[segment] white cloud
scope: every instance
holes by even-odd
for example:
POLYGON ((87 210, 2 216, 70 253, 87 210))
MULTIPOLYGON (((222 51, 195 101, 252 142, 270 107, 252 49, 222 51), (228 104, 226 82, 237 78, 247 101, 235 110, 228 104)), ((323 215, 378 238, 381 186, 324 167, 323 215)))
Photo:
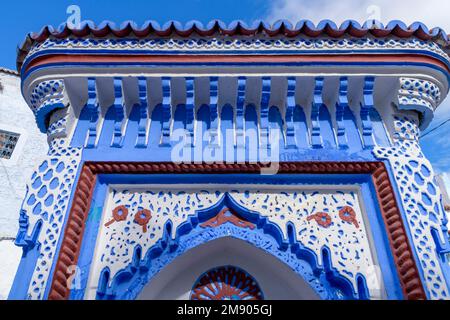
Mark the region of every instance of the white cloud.
POLYGON ((450 20, 447 13, 450 12, 450 1, 446 0, 408 0, 338 0, 273 0, 273 1, 264 19, 269 22, 274 22, 279 19, 287 19, 294 23, 303 19, 309 19, 316 23, 324 19, 329 19, 339 24, 348 19, 352 19, 362 22, 374 18, 386 23, 392 20, 400 20, 408 24, 418 21, 425 23, 428 27, 432 28, 438 26, 446 30, 450 31, 450 20))

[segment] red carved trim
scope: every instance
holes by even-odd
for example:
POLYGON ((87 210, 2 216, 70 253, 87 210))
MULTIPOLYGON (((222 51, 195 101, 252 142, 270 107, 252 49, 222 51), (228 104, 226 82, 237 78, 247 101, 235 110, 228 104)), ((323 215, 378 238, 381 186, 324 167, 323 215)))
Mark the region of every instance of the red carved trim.
POLYGON ((387 232, 391 249, 397 268, 404 295, 409 300, 415 300, 426 299, 426 295, 424 290, 408 239, 399 208, 397 204, 394 191, 387 171, 384 164, 383 163, 372 173, 372 178, 376 187, 376 191, 378 200, 387 232))
POLYGON ((232 210, 228 208, 224 208, 218 215, 214 217, 202 224, 201 223, 201 227, 207 228, 208 227, 212 228, 216 228, 228 222, 229 222, 238 227, 244 228, 248 228, 252 230, 255 229, 255 225, 245 220, 240 217, 232 210), (226 214, 229 212, 232 214, 228 216, 226 214))
MULTIPOLYGON (((68 267, 77 264, 79 254, 81 247, 86 220, 89 212, 96 180, 97 174, 223 174, 238 173, 259 174, 264 167, 258 164, 185 164, 163 163, 86 162, 82 169, 64 234, 62 244, 54 273, 49 296, 49 300, 68 299, 70 292, 66 283, 70 276, 68 267)), ((405 227, 396 200, 395 194, 384 163, 380 162, 302 162, 298 163, 279 163, 279 174, 370 174, 372 177, 394 260, 405 298, 410 300, 427 299, 406 233, 405 227)))
POLYGON ((315 220, 320 227, 326 228, 330 227, 332 223, 332 219, 331 217, 328 213, 322 212, 318 212, 320 213, 317 213, 308 217, 306 221, 310 221, 315 220))
POLYGON ((67 222, 61 247, 53 276, 52 286, 49 295, 49 300, 68 299, 70 292, 68 286, 68 282, 71 274, 69 273, 70 267, 77 264, 83 238, 86 221, 91 203, 97 176, 90 165, 85 165, 82 169, 73 200, 72 207, 67 222))

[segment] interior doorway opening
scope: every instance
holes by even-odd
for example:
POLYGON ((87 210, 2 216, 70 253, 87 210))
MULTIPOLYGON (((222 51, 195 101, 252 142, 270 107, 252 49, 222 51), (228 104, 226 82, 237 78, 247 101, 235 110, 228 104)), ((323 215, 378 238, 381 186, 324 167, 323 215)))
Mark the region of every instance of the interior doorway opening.
POLYGON ((310 286, 297 274, 290 268, 275 257, 244 241, 228 237, 216 240, 194 248, 176 259, 154 277, 144 288, 137 299, 142 300, 190 300, 193 289, 202 275, 209 271, 222 266, 232 266, 245 271, 255 279, 262 293, 263 298, 269 300, 318 300, 318 296, 310 286))

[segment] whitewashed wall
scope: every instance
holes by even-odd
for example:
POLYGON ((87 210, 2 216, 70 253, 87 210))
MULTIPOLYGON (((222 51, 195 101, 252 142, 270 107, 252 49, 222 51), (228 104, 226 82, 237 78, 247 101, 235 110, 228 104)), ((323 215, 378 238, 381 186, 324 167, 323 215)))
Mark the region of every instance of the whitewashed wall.
POLYGON ((0 272, 0 300, 7 298, 18 266, 21 254, 21 249, 14 246, 14 239, 17 233, 19 212, 26 190, 26 184, 30 178, 36 165, 45 154, 48 148, 45 134, 40 133, 35 123, 34 116, 21 95, 20 86, 20 78, 16 75, 0 69, 0 83, 3 88, 0 92, 0 129, 21 133, 18 143, 18 147, 14 152, 12 160, 6 160, 0 159, 0 272))

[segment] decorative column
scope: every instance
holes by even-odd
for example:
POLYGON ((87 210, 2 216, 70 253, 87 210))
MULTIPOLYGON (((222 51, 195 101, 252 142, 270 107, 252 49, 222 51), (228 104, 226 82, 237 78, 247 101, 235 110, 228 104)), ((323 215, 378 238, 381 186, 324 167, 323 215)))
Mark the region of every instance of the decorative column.
MULTIPOLYGON (((42 130, 48 133, 49 141, 49 151, 47 156, 40 161, 27 186, 27 191, 20 215, 20 228, 17 236, 16 245, 23 247, 25 258, 36 262, 26 264, 35 268, 31 270, 26 270, 27 275, 22 274, 26 271, 19 268, 18 277, 29 277, 30 281, 19 281, 13 288, 10 295, 11 299, 44 299, 47 286, 60 237, 63 233, 63 228, 71 195, 81 160, 81 148, 70 147, 67 137, 68 112, 64 88, 64 82, 60 80, 51 80, 39 84, 34 91, 31 100, 32 106, 42 130), (55 110, 49 117, 50 123, 48 129, 46 119, 39 116, 50 109, 55 110)), ((79 232, 83 231, 79 225, 79 232)))
MULTIPOLYGON (((450 295, 445 275, 449 268, 445 260, 445 256, 450 249, 447 237, 447 220, 441 200, 441 192, 434 179, 435 175, 430 162, 425 157, 419 144, 420 130, 419 118, 425 119, 413 112, 402 112, 394 115, 393 147, 387 148, 376 147, 373 151, 375 157, 388 163, 392 171, 394 182, 397 186, 399 199, 398 203, 403 207, 404 220, 413 245, 424 285, 427 290, 428 298, 435 299, 449 299, 450 295)), ((400 78, 399 102, 398 109, 403 110, 415 110, 420 112, 426 109, 433 110, 433 105, 439 101, 440 93, 438 87, 430 82, 417 79, 400 78)), ((402 241, 399 241, 398 246, 402 246, 402 241)))

